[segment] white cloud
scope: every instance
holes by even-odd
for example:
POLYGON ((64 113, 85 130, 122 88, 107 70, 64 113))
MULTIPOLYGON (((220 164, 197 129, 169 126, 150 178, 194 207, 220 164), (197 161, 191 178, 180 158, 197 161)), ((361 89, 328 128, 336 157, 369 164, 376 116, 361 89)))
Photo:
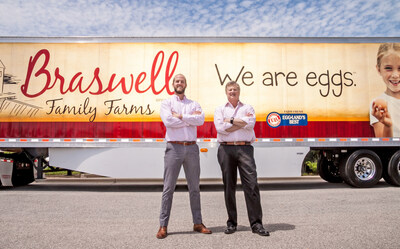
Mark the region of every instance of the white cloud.
POLYGON ((400 36, 400 18, 397 13, 400 6, 400 2, 395 0, 388 1, 374 0, 357 0, 295 1, 284 0, 280 1, 240 1, 232 0, 218 1, 206 0, 202 1, 132 0, 59 0, 55 1, 37 0, 2 0, 0 4, 0 10, 1 36, 280 36, 400 36))
POLYGON ((240 2, 240 6, 245 7, 243 8, 248 8, 252 6, 250 5, 252 5, 254 1, 251 1, 248 0, 240 2))

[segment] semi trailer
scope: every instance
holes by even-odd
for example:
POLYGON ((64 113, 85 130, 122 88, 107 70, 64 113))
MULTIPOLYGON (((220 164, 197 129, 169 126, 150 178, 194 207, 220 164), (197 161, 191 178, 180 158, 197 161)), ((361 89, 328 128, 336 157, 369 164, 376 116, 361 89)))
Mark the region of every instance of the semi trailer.
MULTIPOLYGON (((42 177, 42 170, 47 165, 115 178, 162 179, 165 144, 165 130, 159 114, 161 102, 173 95, 172 78, 180 72, 187 77, 186 96, 200 103, 205 114, 205 124, 197 128, 202 179, 219 179, 221 175, 216 155, 218 146, 213 119, 214 109, 226 101, 225 84, 233 79, 241 86, 241 101, 252 105, 256 112, 255 132, 257 140, 253 143, 259 178, 294 177, 301 176, 304 160, 309 153, 318 154, 318 174, 328 182, 344 182, 355 187, 372 187, 383 177, 390 185, 400 186, 400 137, 395 133, 391 136, 379 136, 374 130, 370 112, 377 97, 386 91, 385 81, 376 66, 378 49, 383 43, 400 43, 400 38, 296 38, 240 37, 142 37, 130 38, 82 37, 0 37, 0 176, 2 186, 24 185, 42 177)), ((389 113, 399 112, 395 107, 389 106, 389 113)))

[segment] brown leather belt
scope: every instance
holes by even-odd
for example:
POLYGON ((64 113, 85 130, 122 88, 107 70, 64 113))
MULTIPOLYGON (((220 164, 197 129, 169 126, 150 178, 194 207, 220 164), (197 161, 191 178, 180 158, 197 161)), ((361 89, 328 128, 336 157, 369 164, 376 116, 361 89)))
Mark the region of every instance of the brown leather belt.
POLYGON ((168 143, 178 144, 186 146, 191 145, 197 144, 196 143, 196 141, 168 141, 168 143))
POLYGON ((220 142, 220 144, 225 145, 251 145, 251 142, 241 141, 236 141, 234 142, 220 142))

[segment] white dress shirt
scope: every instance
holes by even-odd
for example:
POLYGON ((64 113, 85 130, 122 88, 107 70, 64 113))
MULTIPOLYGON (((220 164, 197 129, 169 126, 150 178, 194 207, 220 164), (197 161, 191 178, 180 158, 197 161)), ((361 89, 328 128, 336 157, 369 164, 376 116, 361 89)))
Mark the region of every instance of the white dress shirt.
POLYGON ((190 100, 185 97, 181 100, 176 94, 170 98, 163 101, 161 105, 160 115, 163 122, 166 127, 166 132, 165 139, 168 141, 196 141, 197 137, 197 126, 203 125, 205 117, 204 113, 201 108, 199 104, 195 101, 190 100), (172 112, 182 115, 182 119, 173 116, 172 112), (200 115, 192 114, 196 111, 202 112, 200 115))
POLYGON ((243 103, 239 101, 235 109, 232 104, 228 102, 224 105, 217 107, 214 114, 214 122, 217 132, 217 142, 235 142, 239 141, 254 142, 256 138, 254 132, 254 128, 256 121, 256 117, 255 112, 252 106, 243 103), (226 118, 230 119, 231 117, 238 118, 242 120, 248 124, 237 131, 230 132, 225 131, 234 125, 223 120, 226 118))

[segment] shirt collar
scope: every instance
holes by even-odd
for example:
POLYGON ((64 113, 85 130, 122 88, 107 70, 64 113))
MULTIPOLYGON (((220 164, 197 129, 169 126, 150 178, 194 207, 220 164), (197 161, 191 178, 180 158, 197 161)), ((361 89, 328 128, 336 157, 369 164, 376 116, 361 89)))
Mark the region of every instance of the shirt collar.
MULTIPOLYGON (((225 105, 225 107, 229 106, 233 108, 234 108, 232 104, 228 101, 227 102, 225 105)), ((244 105, 239 99, 237 107, 243 106, 244 105)))
POLYGON ((186 95, 183 96, 185 97, 181 100, 178 95, 174 94, 175 100, 180 101, 186 101, 187 97, 186 99, 186 95))

